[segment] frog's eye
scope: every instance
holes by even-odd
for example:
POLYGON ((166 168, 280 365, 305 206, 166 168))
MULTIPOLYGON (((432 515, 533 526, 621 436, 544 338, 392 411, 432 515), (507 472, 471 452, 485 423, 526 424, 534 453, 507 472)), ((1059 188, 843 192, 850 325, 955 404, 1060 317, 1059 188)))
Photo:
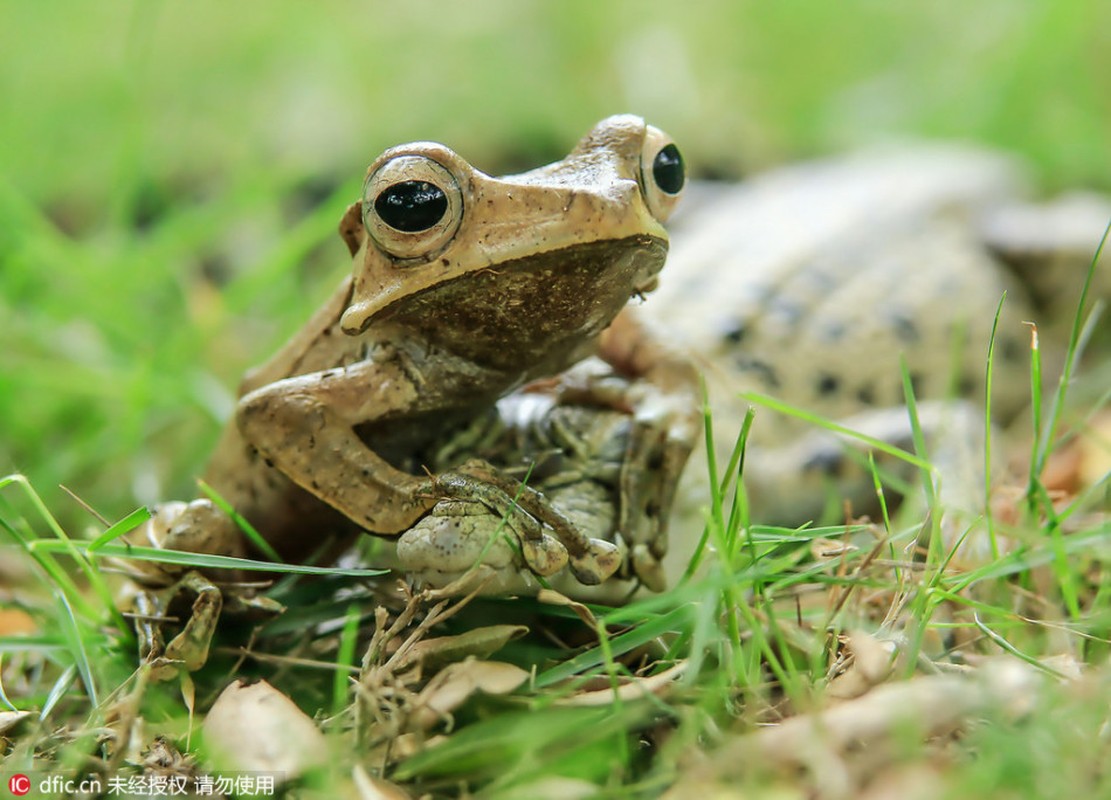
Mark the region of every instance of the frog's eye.
POLYGON ((456 179, 444 166, 429 158, 417 155, 402 155, 385 162, 366 179, 362 197, 363 222, 369 234, 382 250, 399 259, 430 259, 439 253, 455 234, 462 217, 463 205, 462 194, 456 179))
POLYGON ((666 221, 677 203, 685 183, 685 172, 683 160, 678 148, 672 140, 660 130, 648 125, 641 155, 640 178, 641 186, 650 211, 661 222, 666 221))

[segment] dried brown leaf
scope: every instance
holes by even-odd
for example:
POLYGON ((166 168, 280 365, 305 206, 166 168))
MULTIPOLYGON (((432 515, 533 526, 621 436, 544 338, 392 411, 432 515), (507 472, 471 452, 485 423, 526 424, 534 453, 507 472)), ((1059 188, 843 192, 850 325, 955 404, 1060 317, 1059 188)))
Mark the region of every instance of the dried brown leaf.
POLYGON ((611 687, 602 690, 588 691, 557 699, 556 704, 568 706, 597 706, 610 705, 617 701, 627 702, 643 698, 651 694, 662 695, 679 676, 686 670, 688 663, 684 661, 679 663, 667 670, 658 674, 644 677, 635 676, 624 680, 615 690, 611 687))
POLYGON ((34 716, 31 712, 23 711, 2 711, 0 714, 0 735, 5 734, 12 730, 23 721, 34 716))
POLYGON ((31 616, 19 609, 0 609, 0 636, 6 636, 24 634, 34 634, 37 630, 37 625, 31 616))
POLYGON ((1082 458, 1079 470, 1080 483, 1084 486, 1090 486, 1095 484, 1111 471, 1111 411, 1105 410, 1092 420, 1088 429, 1082 437, 1082 458))
POLYGON ((287 780, 297 777, 309 769, 327 763, 328 756, 325 738, 313 721, 286 696, 264 681, 249 685, 236 680, 219 696, 205 719, 203 730, 207 752, 218 768, 226 770, 279 773, 287 780))
POLYGON ((529 673, 513 665, 501 662, 479 660, 471 658, 465 661, 447 666, 437 674, 419 694, 414 704, 416 708, 412 720, 421 728, 428 728, 447 716, 477 692, 497 695, 510 693, 528 679, 529 673))
POLYGON ((816 537, 811 543, 810 547, 812 555, 816 560, 823 561, 841 558, 860 549, 855 545, 846 541, 821 537, 816 537))
POLYGON ((399 670, 418 662, 423 664, 426 669, 434 670, 448 664, 462 661, 471 656, 484 659, 503 648, 507 643, 526 634, 529 630, 527 626, 519 625, 493 625, 474 629, 458 635, 438 637, 424 640, 414 644, 394 669, 399 670))
POLYGON ((540 590, 535 598, 540 602, 556 606, 569 608, 581 618, 584 623, 596 630, 598 626, 598 620, 587 606, 568 597, 554 590, 545 588, 540 590))
POLYGON ((359 800, 410 800, 411 795, 395 784, 385 780, 371 776, 359 764, 353 770, 353 781, 358 794, 359 800))
POLYGON ((1028 712, 1041 677, 1031 668, 1014 660, 986 662, 984 667, 967 676, 947 675, 925 676, 906 681, 878 686, 863 696, 814 713, 794 717, 780 724, 738 738, 718 750, 711 759, 712 769, 718 776, 731 774, 756 764, 771 768, 807 766, 819 770, 837 760, 836 754, 850 747, 879 747, 914 728, 926 738, 955 730, 989 707, 998 707, 1013 717, 1028 712))
POLYGON ((873 687, 885 681, 893 672, 893 661, 894 645, 889 642, 882 642, 862 630, 849 633, 846 650, 853 657, 850 666, 831 681, 828 687, 828 695, 833 698, 844 699, 859 697, 873 687))

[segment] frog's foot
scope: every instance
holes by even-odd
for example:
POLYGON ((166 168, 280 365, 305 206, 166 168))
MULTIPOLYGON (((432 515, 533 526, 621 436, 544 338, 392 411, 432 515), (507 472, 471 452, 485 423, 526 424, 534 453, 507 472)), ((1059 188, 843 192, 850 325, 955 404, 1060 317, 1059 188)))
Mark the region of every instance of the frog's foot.
POLYGON ((219 588, 198 572, 190 570, 170 590, 163 602, 153 592, 141 591, 135 599, 140 656, 144 662, 151 666, 151 675, 156 680, 171 679, 182 671, 197 671, 207 662, 210 646, 223 605, 223 598, 219 588), (188 619, 180 632, 164 645, 161 625, 166 619, 166 610, 180 597, 186 593, 194 596, 188 619))
MULTIPOLYGON (((225 602, 219 587, 201 573, 175 565, 121 558, 115 559, 140 587, 133 600, 137 613, 136 625, 142 659, 152 665, 155 679, 168 679, 181 670, 196 671, 206 662, 212 637, 225 602), (184 626, 167 644, 163 643, 162 625, 167 619, 166 610, 190 595, 194 598, 184 626), (155 588, 165 597, 163 602, 154 592, 155 588)), ((206 554, 245 556, 243 539, 234 521, 207 499, 198 499, 191 502, 169 502, 155 507, 151 518, 126 536, 126 541, 133 545, 206 554)), ((266 598, 240 597, 230 597, 232 607, 275 613, 275 604, 266 598)), ((221 578, 238 580, 237 570, 220 570, 221 578)))
POLYGON ((587 537, 553 507, 550 501, 536 490, 508 479, 486 462, 474 458, 449 472, 437 476, 435 483, 440 492, 450 498, 480 502, 496 514, 515 520, 510 527, 518 536, 523 556, 528 567, 541 576, 552 575, 567 564, 577 580, 586 585, 600 584, 617 571, 622 561, 619 548, 611 542, 587 537), (547 526, 552 532, 551 536, 544 532, 542 526, 547 526))
POLYGON ((684 432, 676 436, 677 431, 688 431, 686 424, 677 429, 668 416, 658 418, 638 413, 635 419, 628 450, 620 470, 620 504, 618 528, 630 547, 630 559, 634 573, 650 590, 662 591, 667 587, 661 562, 668 550, 668 523, 679 479, 693 447, 694 437, 684 432))
POLYGON ((570 377, 559 389, 559 401, 622 411, 632 416, 624 455, 620 458, 618 529, 623 540, 629 544, 631 566, 638 578, 650 589, 661 592, 666 586, 661 561, 668 551, 667 525, 679 478, 698 436, 700 406, 690 391, 668 392, 644 379, 628 380, 610 373, 594 374, 584 372, 570 377))
POLYGON ((467 575, 482 572, 482 591, 489 594, 534 593, 540 586, 522 560, 522 554, 510 541, 510 537, 522 540, 520 532, 513 529, 516 523, 512 516, 504 517, 494 514, 482 502, 448 499, 441 501, 424 517, 398 539, 396 549, 401 568, 409 575, 428 585, 438 588, 449 586, 467 575))

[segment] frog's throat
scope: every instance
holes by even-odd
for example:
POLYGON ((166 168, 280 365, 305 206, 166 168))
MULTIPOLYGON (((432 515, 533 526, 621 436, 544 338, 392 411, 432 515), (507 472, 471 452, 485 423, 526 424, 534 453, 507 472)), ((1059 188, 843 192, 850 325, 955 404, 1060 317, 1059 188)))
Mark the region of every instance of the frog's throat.
POLYGON ((601 332, 629 299, 654 290, 668 250, 667 239, 645 233, 619 239, 579 244, 503 262, 497 265, 466 271, 446 281, 411 291, 356 292, 341 321, 344 332, 353 335, 364 333, 373 323, 389 321, 420 331, 452 330, 455 335, 482 340, 495 329, 517 337, 537 331, 547 331, 553 338, 582 337, 601 332))
POLYGON ((651 289, 667 255, 667 241, 651 236, 638 236, 611 242, 595 242, 510 261, 494 269, 463 273, 459 277, 410 294, 371 310, 367 322, 409 331, 422 340, 471 361, 502 370, 518 370, 546 363, 558 372, 564 359, 600 334, 631 298, 651 289))

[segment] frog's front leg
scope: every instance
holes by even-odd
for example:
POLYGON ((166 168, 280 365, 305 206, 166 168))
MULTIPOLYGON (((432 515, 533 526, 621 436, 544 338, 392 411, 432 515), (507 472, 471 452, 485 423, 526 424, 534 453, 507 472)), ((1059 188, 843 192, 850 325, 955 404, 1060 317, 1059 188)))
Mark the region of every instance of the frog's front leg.
POLYGON ((395 351, 347 367, 292 377, 257 389, 241 399, 236 418, 243 436, 262 456, 295 483, 372 533, 394 536, 410 528, 444 496, 475 500, 523 515, 527 513, 553 530, 555 538, 525 520, 513 529, 524 532, 520 541, 526 564, 540 575, 550 575, 565 566, 570 549, 577 576, 589 582, 603 581, 618 566, 609 543, 586 540, 541 497, 526 492, 515 502, 519 489, 499 480, 496 471, 481 466, 461 468, 433 477, 410 475, 396 468, 365 444, 355 427, 378 423, 412 424, 411 417, 452 407, 462 390, 449 379, 446 368, 437 370, 438 381, 423 381, 420 371, 395 351))

